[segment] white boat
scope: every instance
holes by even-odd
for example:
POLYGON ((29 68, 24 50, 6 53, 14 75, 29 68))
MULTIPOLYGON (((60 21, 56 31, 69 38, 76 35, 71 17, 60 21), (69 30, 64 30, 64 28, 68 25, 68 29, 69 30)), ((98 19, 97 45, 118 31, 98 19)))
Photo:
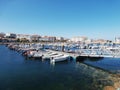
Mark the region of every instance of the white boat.
POLYGON ((42 53, 35 53, 32 57, 35 59, 42 59, 42 55, 43 57, 42 53))
POLYGON ((43 53, 44 52, 38 51, 29 51, 27 55, 28 58, 41 59, 42 59, 43 53))
POLYGON ((45 55, 41 58, 44 59, 49 59, 54 57, 63 56, 63 54, 53 53, 55 54, 49 54, 51 55, 47 54, 49 55, 45 55))
POLYGON ((29 58, 33 57, 33 55, 34 55, 36 51, 29 51, 27 54, 28 59, 29 58))
POLYGON ((61 55, 63 56, 59 56, 51 58, 51 63, 63 61, 67 60, 69 57, 69 55, 61 55))
POLYGON ((53 56, 55 55, 59 55, 56 53, 51 52, 47 53, 44 53, 44 54, 42 58, 43 59, 48 59, 53 56))
POLYGON ((50 59, 62 56, 65 56, 62 54, 54 54, 56 55, 52 55, 51 54, 50 59))

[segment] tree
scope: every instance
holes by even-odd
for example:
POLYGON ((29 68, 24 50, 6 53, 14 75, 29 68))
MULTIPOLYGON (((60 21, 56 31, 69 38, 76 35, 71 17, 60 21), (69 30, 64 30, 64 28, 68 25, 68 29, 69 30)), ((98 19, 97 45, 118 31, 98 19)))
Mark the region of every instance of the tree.
POLYGON ((20 41, 19 37, 16 41, 19 42, 20 42, 20 41))

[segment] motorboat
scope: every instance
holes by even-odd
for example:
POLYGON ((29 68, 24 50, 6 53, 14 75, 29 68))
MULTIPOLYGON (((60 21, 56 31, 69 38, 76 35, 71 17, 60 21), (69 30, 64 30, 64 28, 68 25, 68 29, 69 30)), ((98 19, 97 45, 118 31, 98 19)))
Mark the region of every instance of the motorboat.
POLYGON ((47 53, 43 55, 42 59, 48 59, 59 56, 62 56, 64 54, 53 53, 55 52, 51 53, 47 54, 49 53, 47 53))
POLYGON ((42 55, 43 57, 42 53, 35 53, 32 57, 35 59, 42 59, 42 55))
POLYGON ((52 57, 51 59, 51 63, 63 61, 67 60, 69 57, 69 55, 60 55, 62 56, 52 57))

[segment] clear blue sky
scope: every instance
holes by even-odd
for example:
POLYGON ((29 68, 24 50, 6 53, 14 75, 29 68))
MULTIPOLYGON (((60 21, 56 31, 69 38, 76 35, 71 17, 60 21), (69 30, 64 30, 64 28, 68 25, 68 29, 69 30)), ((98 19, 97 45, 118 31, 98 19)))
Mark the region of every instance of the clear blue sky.
POLYGON ((45 35, 60 36, 68 37, 77 36, 87 36, 90 38, 97 38, 114 39, 115 36, 120 36, 120 0, 0 0, 0 32, 11 32, 16 33, 35 34, 45 35))

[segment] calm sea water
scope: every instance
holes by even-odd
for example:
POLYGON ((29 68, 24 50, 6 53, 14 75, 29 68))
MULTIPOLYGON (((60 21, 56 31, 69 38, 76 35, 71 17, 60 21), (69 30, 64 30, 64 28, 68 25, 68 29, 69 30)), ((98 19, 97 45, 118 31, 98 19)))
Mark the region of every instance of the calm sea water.
POLYGON ((106 70, 113 73, 120 73, 120 58, 101 58, 103 59, 98 59, 94 60, 96 59, 90 59, 92 60, 88 59, 83 62, 92 66, 94 66, 100 68, 104 70, 106 70))
MULTIPOLYGON (((49 60, 41 61, 43 60, 27 60, 19 53, 18 52, 9 50, 8 48, 2 45, 0 47, 0 90, 96 90, 91 86, 93 83, 93 76, 91 75, 93 72, 94 71, 89 72, 89 69, 91 69, 86 66, 82 65, 82 63, 78 63, 74 60, 68 62, 56 63, 55 65, 51 65, 49 62, 49 60), (88 72, 90 73, 88 75, 87 72, 88 72)), ((101 60, 92 62, 92 61, 87 60, 84 62, 91 64, 101 66, 99 65, 103 65, 103 66, 105 65, 101 64, 101 60)), ((109 61, 107 60, 104 61, 109 64, 109 61)), ((117 69, 119 69, 118 66, 117 69)), ((117 62, 119 62, 118 60, 117 62)))

